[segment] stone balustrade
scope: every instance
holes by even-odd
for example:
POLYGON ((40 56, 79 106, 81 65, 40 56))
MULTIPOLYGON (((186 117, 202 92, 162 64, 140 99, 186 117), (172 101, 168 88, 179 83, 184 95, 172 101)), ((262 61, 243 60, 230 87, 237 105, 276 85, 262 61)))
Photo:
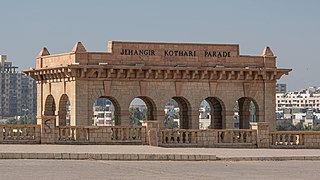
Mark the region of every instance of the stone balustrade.
POLYGON ((252 130, 196 130, 192 130, 180 129, 178 130, 161 130, 161 143, 160 141, 161 146, 184 146, 207 147, 221 147, 225 146, 232 147, 230 146, 239 147, 242 145, 250 145, 247 147, 255 146, 257 143, 256 137, 257 137, 256 131, 252 130))
POLYGON ((41 134, 40 133, 41 129, 40 125, 0 125, 0 143, 17 143, 21 144, 28 143, 26 144, 33 143, 40 143, 41 134))
POLYGON ((316 131, 278 131, 276 132, 271 132, 270 135, 271 143, 271 147, 276 148, 320 148, 320 132, 316 131))
POLYGON ((162 130, 161 133, 161 143, 164 144, 197 144, 197 135, 200 130, 192 130, 180 129, 178 130, 162 130))
POLYGON ((56 127, 57 131, 56 143, 63 144, 123 144, 121 143, 128 144, 132 143, 141 144, 146 144, 146 134, 145 127, 141 126, 98 126, 100 127, 94 126, 71 126, 69 127, 56 127))
POLYGON ((60 144, 134 144, 141 145, 148 144, 156 146, 171 147, 210 147, 253 148, 320 148, 320 131, 283 131, 269 132, 267 123, 251 123, 252 129, 228 129, 210 130, 186 129, 164 130, 159 130, 158 126, 151 125, 141 126, 63 126, 55 126, 55 119, 50 117, 46 117, 44 125, 0 125, 0 143, 14 143, 18 144, 29 143, 60 144))
POLYGON ((252 130, 247 130, 243 129, 239 130, 235 129, 230 129, 232 130, 217 130, 218 132, 218 143, 247 143, 256 144, 256 139, 257 135, 256 131, 252 130))
POLYGON ((145 141, 146 137, 146 127, 144 126, 114 126, 109 128, 111 128, 112 135, 111 133, 111 141, 116 142, 138 142, 145 141))
POLYGON ((61 127, 61 125, 58 129, 59 131, 58 140, 61 141, 89 141, 89 128, 83 126, 79 126, 61 127))

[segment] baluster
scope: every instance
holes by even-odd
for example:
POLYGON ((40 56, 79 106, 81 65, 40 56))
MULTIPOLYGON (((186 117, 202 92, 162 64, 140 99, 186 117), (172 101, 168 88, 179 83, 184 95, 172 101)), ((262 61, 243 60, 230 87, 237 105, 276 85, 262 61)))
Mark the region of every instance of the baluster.
POLYGON ((80 127, 82 128, 77 128, 74 135, 76 141, 77 140, 85 140, 84 128, 80 127))
POLYGON ((236 143, 238 143, 239 138, 238 140, 239 131, 233 131, 234 136, 233 136, 235 144, 236 143))
POLYGON ((234 133, 235 132, 231 131, 229 132, 230 136, 229 138, 231 139, 229 139, 231 144, 232 143, 234 142, 234 136, 233 138, 234 134, 234 133))
POLYGON ((252 139, 251 135, 249 131, 247 131, 246 134, 246 142, 248 143, 252 143, 252 139))
POLYGON ((299 137, 299 145, 303 145, 304 143, 303 136, 300 132, 299 137))
POLYGON ((294 134, 290 133, 288 135, 288 145, 293 145, 293 135, 294 134))
POLYGON ((132 129, 135 127, 129 127, 128 130, 128 140, 130 141, 134 140, 132 138, 132 129))
POLYGON ((248 134, 246 133, 248 132, 241 131, 240 134, 240 143, 244 143, 244 135, 248 134))
POLYGON ((192 144, 196 144, 196 132, 194 131, 192 131, 190 135, 191 135, 190 140, 191 138, 190 143, 192 144))
POLYGON ((143 127, 139 127, 138 129, 137 127, 134 133, 135 135, 135 140, 141 140, 141 136, 140 138, 141 135, 139 134, 142 134, 143 127))
POLYGON ((175 144, 178 143, 178 132, 176 131, 173 132, 174 138, 174 142, 175 144))
POLYGON ((275 133, 274 136, 275 134, 275 145, 278 145, 280 140, 280 136, 279 133, 275 133))
POLYGON ((122 136, 121 138, 122 134, 121 136, 121 128, 117 128, 117 132, 118 136, 117 134, 117 140, 121 140, 122 136))
POLYGON ((189 144, 191 141, 191 132, 189 131, 187 131, 185 135, 185 137, 186 135, 185 140, 186 138, 185 143, 189 144))
POLYGON ((285 144, 286 138, 286 134, 285 133, 281 133, 281 141, 284 146, 285 144))
POLYGON ((297 145, 297 140, 298 136, 297 138, 298 135, 294 134, 293 137, 293 145, 297 145))
POLYGON ((14 127, 11 127, 10 130, 10 139, 13 140, 14 138, 14 127))
POLYGON ((21 139, 26 140, 27 139, 26 130, 28 128, 24 127, 22 129, 21 136, 23 137, 20 137, 21 139))
POLYGON ((17 130, 16 135, 16 140, 19 140, 20 138, 20 127, 17 127, 16 130, 17 130))
POLYGON ((162 143, 165 144, 166 142, 165 135, 165 131, 161 131, 162 139, 162 143))
POLYGON ((71 132, 71 140, 74 141, 76 140, 75 135, 76 132, 77 134, 77 129, 75 128, 70 128, 71 132))
POLYGON ((34 133, 34 129, 31 127, 28 128, 29 129, 29 133, 27 133, 27 132, 27 128, 24 129, 26 130, 24 130, 26 133, 25 132, 26 138, 27 139, 35 139, 33 137, 34 133), (28 135, 27 136, 27 134, 28 134, 28 135))

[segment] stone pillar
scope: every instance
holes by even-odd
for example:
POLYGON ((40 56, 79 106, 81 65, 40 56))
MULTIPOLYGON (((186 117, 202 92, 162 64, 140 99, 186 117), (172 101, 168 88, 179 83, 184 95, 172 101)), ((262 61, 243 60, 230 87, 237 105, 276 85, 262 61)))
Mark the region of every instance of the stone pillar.
POLYGON ((258 148, 270 148, 270 140, 269 123, 267 122, 256 122, 254 123, 250 123, 251 127, 252 130, 256 130, 257 132, 257 144, 258 148))
POLYGON ((225 115, 226 113, 224 121, 226 122, 222 122, 222 129, 234 129, 234 124, 233 120, 234 122, 233 118, 234 116, 234 112, 233 110, 231 111, 227 111, 226 110, 225 115))
POLYGON ((189 119, 190 123, 189 121, 189 129, 199 129, 199 114, 200 116, 199 110, 193 110, 191 113, 191 117, 189 119))
POLYGON ((161 129, 165 129, 164 118, 165 120, 165 111, 163 110, 157 110, 157 115, 156 120, 159 124, 159 128, 161 129))
POLYGON ((41 131, 41 144, 54 144, 57 136, 58 130, 56 127, 56 116, 42 116, 41 131))
POLYGON ((120 125, 123 126, 128 126, 130 122, 129 116, 130 114, 129 109, 124 109, 126 110, 121 110, 120 117, 121 115, 120 119, 121 119, 120 125))
POLYGON ((159 144, 159 139, 162 138, 158 135, 160 135, 159 129, 160 131, 159 127, 159 123, 156 121, 145 121, 141 124, 144 126, 146 126, 146 130, 147 134, 146 138, 147 140, 147 144, 149 144, 151 146, 158 146, 159 144))

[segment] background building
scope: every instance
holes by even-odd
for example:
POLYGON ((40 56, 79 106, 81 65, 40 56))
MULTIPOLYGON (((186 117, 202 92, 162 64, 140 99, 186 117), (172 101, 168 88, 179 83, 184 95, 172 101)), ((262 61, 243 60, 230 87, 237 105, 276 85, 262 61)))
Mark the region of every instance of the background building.
POLYGON ((18 67, 12 65, 12 62, 7 62, 7 55, 0 55, 0 95, 1 93, 0 102, 0 118, 5 117, 9 117, 27 115, 36 115, 36 83, 31 77, 27 76, 20 72, 16 70, 18 67))
POLYGON ((276 93, 286 93, 287 91, 287 85, 285 84, 276 84, 276 93))
POLYGON ((276 93, 276 112, 277 120, 289 120, 294 125, 301 124, 305 126, 310 127, 315 126, 319 124, 320 114, 320 87, 310 87, 296 91, 284 93, 276 93))

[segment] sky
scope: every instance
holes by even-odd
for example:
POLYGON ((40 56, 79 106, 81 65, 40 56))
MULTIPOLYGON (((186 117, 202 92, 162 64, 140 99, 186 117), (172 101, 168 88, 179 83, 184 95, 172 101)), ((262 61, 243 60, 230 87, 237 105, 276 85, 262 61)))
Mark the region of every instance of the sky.
POLYGON ((12 61, 21 70, 35 67, 35 59, 42 47, 47 47, 51 54, 69 52, 77 41, 81 41, 88 51, 107 51, 107 40, 144 41, 212 43, 230 44, 240 44, 240 53, 244 55, 260 55, 265 46, 270 46, 277 58, 277 68, 294 69, 289 75, 281 78, 280 83, 286 83, 289 90, 296 90, 311 86, 320 86, 318 72, 320 65, 318 54, 320 50, 320 1, 316 0, 301 1, 295 0, 270 0, 266 1, 248 0, 226 0, 222 1, 208 0, 113 0, 54 0, 50 1, 36 0, 0 0, 0 54, 8 55, 8 61, 12 61))

